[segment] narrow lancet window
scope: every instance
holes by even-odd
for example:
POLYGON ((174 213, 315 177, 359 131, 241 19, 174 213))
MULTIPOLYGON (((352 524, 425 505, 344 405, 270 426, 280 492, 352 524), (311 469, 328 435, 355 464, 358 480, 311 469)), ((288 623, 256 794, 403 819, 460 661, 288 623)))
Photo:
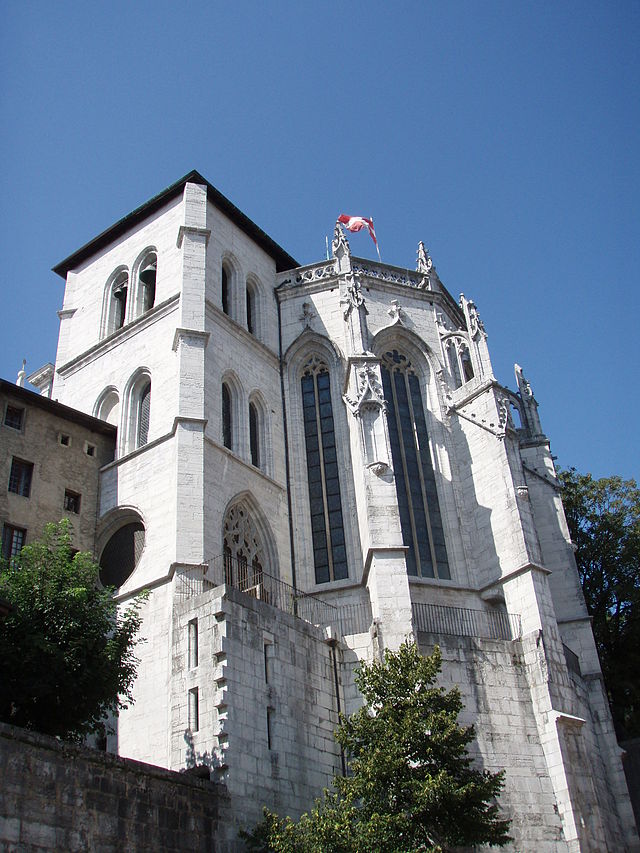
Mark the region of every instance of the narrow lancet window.
POLYGON ((260 468, 260 444, 259 423, 258 412, 255 404, 252 401, 249 405, 249 425, 250 441, 251 463, 256 467, 260 468))
POLYGON ((385 354, 382 363, 382 374, 384 394, 387 406, 389 432, 403 540, 408 549, 406 558, 408 573, 416 576, 450 578, 446 548, 419 380, 407 358, 394 350, 385 354))
POLYGON ((228 315, 230 314, 230 292, 229 275, 225 266, 222 266, 221 275, 221 303, 223 312, 228 315))
POLYGON ((348 572, 342 511, 329 373, 325 363, 314 357, 307 365, 301 380, 312 536, 316 583, 322 583, 347 578, 348 572))
POLYGON ((223 382, 222 389, 222 423, 223 443, 226 448, 232 449, 232 423, 231 400, 231 394, 227 384, 223 382))
POLYGON ((136 447, 142 447, 148 443, 148 439, 150 420, 150 407, 151 383, 147 383, 141 390, 138 406, 137 433, 136 447))

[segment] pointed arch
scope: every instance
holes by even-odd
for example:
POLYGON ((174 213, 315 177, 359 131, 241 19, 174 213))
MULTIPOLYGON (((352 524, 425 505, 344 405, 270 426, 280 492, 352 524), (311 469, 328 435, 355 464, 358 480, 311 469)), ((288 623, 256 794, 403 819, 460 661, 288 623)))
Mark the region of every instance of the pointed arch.
POLYGON ((111 385, 105 388, 98 397, 93 408, 93 416, 101 420, 103 420, 117 427, 119 426, 120 412, 120 399, 118 391, 115 386, 111 385))
POLYGON ((158 258, 156 246, 150 245, 143 250, 138 256, 132 267, 132 292, 130 302, 130 320, 140 316, 153 308, 155 303, 158 258))
POLYGON ((271 475, 272 471, 271 430, 270 418, 268 414, 269 410, 263 395, 259 390, 255 389, 249 394, 249 446, 251 463, 264 472, 271 475))
POLYGON ((129 268, 125 265, 119 265, 111 274, 106 282, 103 297, 102 317, 101 321, 100 334, 101 339, 115 332, 125 324, 127 316, 127 305, 129 286, 129 268))
POLYGON ((139 448, 147 444, 149 439, 151 420, 151 371, 145 367, 140 367, 132 375, 127 383, 123 396, 122 423, 119 455, 123 455, 139 448))
POLYGON ((275 578, 280 577, 274 537, 266 516, 251 493, 245 490, 230 500, 223 515, 222 534, 225 575, 226 582, 235 586, 249 583, 250 579, 265 572, 275 578))
POLYGON ((244 456, 246 426, 244 413, 245 409, 244 401, 245 399, 243 387, 235 372, 228 370, 222 376, 220 392, 220 440, 222 444, 237 455, 244 456))
POLYGON ((436 472, 431 445, 428 404, 422 389, 428 388, 431 371, 427 355, 412 334, 396 328, 395 334, 379 334, 374 341, 375 351, 381 361, 381 372, 399 513, 404 544, 408 549, 406 560, 408 574, 421 577, 451 578, 438 492, 436 472))

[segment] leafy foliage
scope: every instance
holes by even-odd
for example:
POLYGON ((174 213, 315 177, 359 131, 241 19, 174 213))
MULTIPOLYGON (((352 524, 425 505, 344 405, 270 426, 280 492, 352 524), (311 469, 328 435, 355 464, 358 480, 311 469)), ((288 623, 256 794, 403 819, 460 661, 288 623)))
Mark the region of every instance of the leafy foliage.
POLYGON ((342 721, 335 736, 349 757, 349 776, 334 778, 335 791, 328 792, 297 823, 265 810, 264 820, 251 835, 245 835, 252 849, 294 853, 385 853, 415 851, 442 851, 457 846, 483 844, 502 846, 508 842, 508 821, 501 819, 495 800, 502 788, 504 774, 475 769, 466 749, 474 737, 473 727, 461 727, 456 720, 463 706, 458 689, 448 691, 434 685, 442 664, 438 647, 431 656, 422 656, 414 642, 405 642, 396 653, 386 650, 384 661, 362 666, 355 679, 366 703, 359 711, 342 721))
POLYGON ((640 593, 640 490, 634 480, 624 481, 618 476, 594 480, 590 474, 582 475, 573 468, 559 473, 564 507, 571 537, 576 547, 576 558, 588 611, 593 619, 593 629, 609 697, 615 727, 619 738, 640 736, 640 593))
POLYGON ((99 728, 106 715, 126 706, 131 701, 137 661, 134 651, 141 622, 139 598, 120 615, 111 590, 100 587, 98 581, 99 568, 88 553, 77 553, 73 557, 69 521, 46 525, 42 540, 22 548, 20 555, 0 569, 0 597, 8 600, 12 608, 8 616, 0 622, 0 719, 11 724, 70 739, 78 739, 99 728))

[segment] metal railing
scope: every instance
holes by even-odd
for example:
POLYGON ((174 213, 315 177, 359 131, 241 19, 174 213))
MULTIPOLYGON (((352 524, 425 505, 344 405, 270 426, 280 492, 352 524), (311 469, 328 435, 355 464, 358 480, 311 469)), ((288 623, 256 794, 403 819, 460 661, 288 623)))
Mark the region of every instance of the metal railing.
POLYGON ((512 640, 521 637, 521 619, 519 615, 497 610, 480 610, 424 603, 412 603, 414 625, 417 631, 440 634, 502 640, 512 640))
POLYGON ((256 560, 251 563, 242 559, 222 555, 210 561, 206 576, 180 575, 176 581, 176 594, 180 599, 199 594, 220 584, 224 584, 280 610, 317 626, 332 626, 342 635, 360 633, 368 631, 372 622, 371 605, 367 602, 337 606, 294 587, 266 572, 256 560))

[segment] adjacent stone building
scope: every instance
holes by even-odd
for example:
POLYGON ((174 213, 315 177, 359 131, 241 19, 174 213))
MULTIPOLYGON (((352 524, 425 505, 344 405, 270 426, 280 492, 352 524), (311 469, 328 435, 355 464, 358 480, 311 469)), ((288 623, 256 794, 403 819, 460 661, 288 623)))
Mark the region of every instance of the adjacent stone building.
POLYGON ((255 823, 263 804, 294 815, 305 809, 345 764, 332 735, 339 713, 358 707, 353 668, 413 634, 426 653, 439 642, 444 656, 443 683, 459 685, 465 701, 465 720, 477 724, 477 762, 490 769, 506 768, 503 808, 512 819, 515 851, 635 850, 637 837, 588 617, 581 592, 550 451, 530 385, 516 365, 516 391, 501 386, 493 375, 485 331, 474 302, 462 296, 457 303, 445 289, 422 242, 415 271, 353 257, 343 230, 337 224, 330 258, 303 267, 194 171, 88 243, 54 269, 66 280, 52 397, 118 429, 116 458, 101 460, 94 548, 106 582, 116 584, 121 602, 148 588, 135 705, 121 716, 108 747, 122 755, 175 770, 204 763, 230 793, 226 817, 230 844, 237 826, 255 823))
POLYGON ((0 379, 0 476, 4 486, 0 491, 0 522, 2 526, 2 557, 9 559, 17 554, 24 544, 41 536, 44 524, 66 517, 72 522, 74 546, 79 550, 93 551, 98 507, 99 470, 115 458, 116 427, 14 384, 0 379))

